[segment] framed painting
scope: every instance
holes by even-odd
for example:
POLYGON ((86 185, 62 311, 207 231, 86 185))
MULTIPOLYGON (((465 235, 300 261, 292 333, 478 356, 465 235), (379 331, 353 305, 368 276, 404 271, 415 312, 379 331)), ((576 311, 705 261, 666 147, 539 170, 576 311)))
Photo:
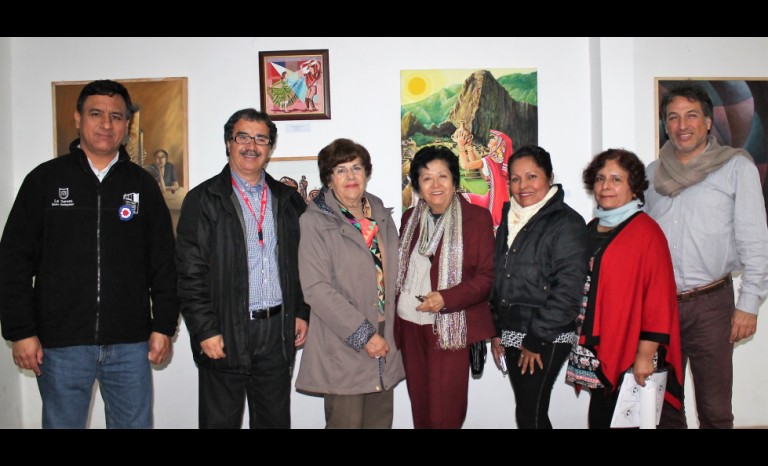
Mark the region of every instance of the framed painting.
POLYGON ((669 140, 660 113, 660 102, 672 88, 682 84, 697 84, 707 92, 713 103, 713 122, 710 132, 717 140, 719 144, 744 149, 750 154, 758 169, 766 203, 768 202, 768 78, 745 78, 680 77, 676 78, 655 78, 656 133, 658 150, 669 140))
POLYGON ((495 228, 500 224, 502 204, 509 199, 508 180, 506 162, 516 147, 538 143, 537 71, 533 69, 487 69, 427 70, 402 70, 400 74, 401 100, 402 204, 403 210, 415 205, 418 200, 418 193, 412 191, 409 174, 411 161, 418 150, 426 146, 441 145, 451 150, 459 160, 461 174, 458 192, 471 203, 483 206, 491 212, 495 228))
POLYGON ((271 158, 268 164, 267 169, 270 175, 281 182, 296 189, 307 204, 315 197, 322 187, 320 179, 316 156, 296 156, 290 157, 271 158))
POLYGON ((272 120, 331 119, 328 49, 322 50, 265 51, 259 52, 259 80, 261 109, 269 115, 272 120))
MULTIPOLYGON (((126 87, 136 108, 125 145, 132 161, 144 167, 154 176, 161 188, 175 224, 184 198, 189 189, 188 162, 187 83, 185 77, 117 80, 126 87)), ((52 82, 54 131, 54 154, 61 155, 68 153, 70 143, 79 136, 72 116, 76 110, 77 98, 82 89, 89 81, 52 82)))

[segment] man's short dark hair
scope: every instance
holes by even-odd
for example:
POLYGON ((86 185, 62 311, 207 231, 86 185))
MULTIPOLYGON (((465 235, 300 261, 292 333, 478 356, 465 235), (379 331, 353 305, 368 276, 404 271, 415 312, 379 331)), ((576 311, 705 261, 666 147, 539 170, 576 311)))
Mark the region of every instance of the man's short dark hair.
POLYGON ((277 128, 276 126, 265 112, 260 111, 253 108, 247 108, 235 112, 224 125, 224 136, 225 144, 232 139, 235 124, 242 119, 243 120, 254 122, 261 122, 265 123, 269 130, 270 147, 274 147, 277 139, 277 128))
POLYGON ((693 84, 682 84, 671 89, 667 95, 662 99, 660 109, 662 122, 666 122, 667 112, 667 107, 675 97, 684 97, 690 102, 698 102, 701 104, 705 117, 713 119, 713 103, 707 92, 701 86, 693 84))
POLYGON ((124 85, 115 81, 109 80, 96 80, 86 85, 81 91, 77 100, 76 106, 78 113, 82 115, 84 103, 87 97, 94 95, 105 95, 110 97, 117 95, 122 97, 126 105, 127 111, 126 117, 129 121, 135 112, 135 108, 132 103, 130 96, 124 85))

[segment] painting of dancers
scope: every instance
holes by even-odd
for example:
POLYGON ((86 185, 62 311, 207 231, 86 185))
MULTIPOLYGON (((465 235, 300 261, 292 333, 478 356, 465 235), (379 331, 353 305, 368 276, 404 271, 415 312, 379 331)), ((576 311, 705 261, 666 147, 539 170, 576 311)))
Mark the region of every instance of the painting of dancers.
POLYGON ((260 76, 259 80, 260 90, 261 109, 274 120, 331 119, 328 50, 265 51, 259 52, 259 62, 260 76))

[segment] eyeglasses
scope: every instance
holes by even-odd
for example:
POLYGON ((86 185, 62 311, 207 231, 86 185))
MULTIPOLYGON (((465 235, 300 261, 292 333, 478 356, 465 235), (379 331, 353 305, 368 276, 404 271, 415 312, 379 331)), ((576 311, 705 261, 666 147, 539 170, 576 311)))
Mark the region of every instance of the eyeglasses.
POLYGON ((268 137, 260 135, 254 137, 244 134, 238 134, 230 139, 238 144, 243 145, 249 144, 252 140, 257 145, 263 146, 265 145, 269 145, 271 141, 268 137))
MULTIPOLYGON (((333 174, 339 177, 343 177, 347 175, 350 171, 347 167, 341 166, 332 170, 333 174)), ((359 165, 355 165, 351 167, 351 172, 355 177, 362 175, 364 172, 364 168, 359 165)))

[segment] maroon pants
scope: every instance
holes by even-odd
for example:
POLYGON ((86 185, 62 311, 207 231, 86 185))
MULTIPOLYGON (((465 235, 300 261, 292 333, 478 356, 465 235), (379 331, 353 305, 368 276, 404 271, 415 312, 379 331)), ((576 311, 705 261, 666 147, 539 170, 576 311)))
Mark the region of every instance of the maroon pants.
MULTIPOLYGON (((733 428, 732 404, 733 364, 732 360, 734 345, 729 342, 732 316, 735 308, 733 285, 699 297, 691 301, 679 304, 681 341, 683 361, 683 375, 686 375, 686 365, 690 364, 693 379, 696 405, 700 428, 733 428)), ((685 410, 677 411, 665 402, 662 412, 659 428, 687 428, 685 410)))
POLYGON ((418 325, 401 319, 399 323, 401 352, 403 359, 409 396, 411 403, 414 425, 416 429, 429 428, 460 428, 465 420, 468 400, 469 360, 469 348, 454 351, 437 349, 437 336, 433 334, 432 325, 418 325))

